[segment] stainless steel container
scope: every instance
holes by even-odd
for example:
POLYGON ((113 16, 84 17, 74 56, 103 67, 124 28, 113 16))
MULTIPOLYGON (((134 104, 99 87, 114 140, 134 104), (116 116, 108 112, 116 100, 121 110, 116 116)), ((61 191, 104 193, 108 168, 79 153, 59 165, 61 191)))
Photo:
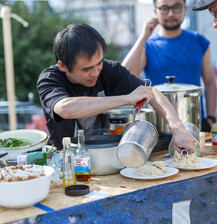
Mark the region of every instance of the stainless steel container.
POLYGON ((156 121, 155 113, 153 109, 145 108, 141 108, 139 116, 138 116, 137 112, 135 118, 134 117, 134 107, 126 106, 127 107, 123 107, 110 110, 106 111, 101 114, 100 115, 101 128, 105 128, 110 130, 114 130, 120 127, 121 125, 123 128, 127 125, 126 124, 135 119, 145 120, 155 125, 156 121))
MULTIPOLYGON (((156 88, 163 93, 174 107, 177 112, 180 119, 184 122, 189 122, 195 124, 198 128, 200 131, 201 125, 201 100, 200 102, 201 90, 202 88, 198 86, 186 84, 174 83, 172 82, 173 78, 170 82, 160 85, 156 85, 155 88, 156 88)), ((156 115, 156 125, 157 129, 160 134, 171 134, 171 132, 167 123, 157 114, 156 115)))
MULTIPOLYGON (((117 147, 122 136, 118 135, 85 135, 85 144, 87 148, 90 153, 91 159, 91 174, 94 175, 106 175, 118 173, 120 172, 120 170, 124 168, 123 164, 121 164, 116 155, 116 153, 117 147)), ((70 139, 72 140, 72 146, 71 144, 74 153, 75 153, 77 145, 77 138, 78 137, 70 139)))
POLYGON ((159 137, 157 130, 152 124, 146 121, 142 120, 134 120, 127 124, 123 133, 123 135, 117 149, 117 156, 120 162, 124 165, 128 167, 139 167, 144 165, 148 159, 155 145, 157 144, 159 137))
MULTIPOLYGON (((194 149, 198 157, 199 156, 200 156, 201 149, 200 146, 200 142, 199 144, 200 140, 199 133, 200 133, 198 128, 192 123, 186 122, 185 125, 186 129, 192 134, 195 139, 194 149)), ((169 145, 168 149, 171 156, 175 155, 174 154, 175 148, 174 150, 173 141, 173 137, 169 145)))

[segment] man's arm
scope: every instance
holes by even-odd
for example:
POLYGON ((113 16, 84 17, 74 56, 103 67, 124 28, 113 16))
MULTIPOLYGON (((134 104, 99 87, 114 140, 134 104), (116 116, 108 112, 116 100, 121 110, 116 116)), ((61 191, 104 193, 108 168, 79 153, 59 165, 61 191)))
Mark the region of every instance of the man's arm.
MULTIPOLYGON (((203 57, 202 66, 202 75, 205 87, 205 96, 206 102, 207 116, 211 116, 215 117, 216 106, 217 94, 216 80, 215 79, 211 61, 211 54, 210 47, 209 47, 203 57)), ((207 120, 209 123, 211 127, 213 123, 211 119, 207 119, 207 120)))
POLYGON ((144 47, 147 40, 151 35, 154 29, 157 25, 158 24, 158 20, 157 18, 153 18, 151 19, 150 19, 145 23, 144 24, 143 30, 140 36, 132 48, 123 61, 122 64, 124 66, 130 71, 130 73, 138 77, 139 75, 146 66, 147 62, 145 49, 144 47))
POLYGON ((147 99, 145 103, 148 103, 153 96, 152 88, 141 85, 141 86, 138 87, 132 92, 130 94, 118 96, 100 97, 72 97, 64 98, 57 102, 54 107, 54 112, 60 116, 65 119, 73 119, 90 117, 101 113, 107 110, 127 105, 134 105, 139 101, 143 99, 147 99))

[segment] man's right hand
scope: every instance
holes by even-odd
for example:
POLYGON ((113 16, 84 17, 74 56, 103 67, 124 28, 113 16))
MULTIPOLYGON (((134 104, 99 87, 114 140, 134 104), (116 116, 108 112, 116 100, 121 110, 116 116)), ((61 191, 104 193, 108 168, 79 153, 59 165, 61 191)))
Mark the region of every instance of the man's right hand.
POLYGON ((143 35, 146 36, 146 39, 150 37, 152 35, 153 31, 158 24, 159 22, 157 18, 152 18, 148 20, 143 24, 143 35))
POLYGON ((145 104, 148 104, 151 99, 152 99, 153 95, 152 87, 150 86, 144 86, 142 85, 138 87, 133 91, 129 94, 127 96, 129 100, 129 104, 134 105, 136 105, 136 103, 144 99, 145 99, 145 104))

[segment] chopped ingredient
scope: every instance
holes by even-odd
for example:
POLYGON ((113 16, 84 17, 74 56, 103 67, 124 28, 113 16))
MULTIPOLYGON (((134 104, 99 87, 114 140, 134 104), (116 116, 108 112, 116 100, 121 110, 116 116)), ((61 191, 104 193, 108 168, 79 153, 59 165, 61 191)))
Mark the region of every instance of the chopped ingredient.
POLYGON ((24 139, 9 138, 7 139, 0 139, 0 147, 3 148, 12 148, 26 146, 31 145, 32 143, 31 141, 24 139))

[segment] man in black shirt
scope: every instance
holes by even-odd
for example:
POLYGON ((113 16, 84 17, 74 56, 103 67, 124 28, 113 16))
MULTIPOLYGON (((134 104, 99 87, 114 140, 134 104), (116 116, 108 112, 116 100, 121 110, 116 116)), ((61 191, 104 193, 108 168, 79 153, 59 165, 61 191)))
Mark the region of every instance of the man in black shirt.
POLYGON ((116 62, 107 60, 103 58, 103 53, 106 49, 105 41, 97 31, 91 27, 85 24, 71 24, 58 33, 54 41, 53 51, 58 64, 45 69, 40 75, 37 83, 37 87, 50 134, 50 143, 55 145, 58 149, 62 149, 62 137, 73 137, 75 131, 76 125, 80 128, 87 130, 94 126, 96 115, 108 110, 122 106, 129 105, 134 105, 140 100, 145 99, 145 103, 149 103, 169 124, 174 140, 174 146, 178 152, 182 148, 188 149, 191 154, 194 150, 194 138, 186 129, 173 107, 164 95, 153 87, 148 86, 144 86, 144 81, 137 78, 129 73, 130 72, 116 62), (102 94, 103 92, 104 96, 98 96, 102 94))

